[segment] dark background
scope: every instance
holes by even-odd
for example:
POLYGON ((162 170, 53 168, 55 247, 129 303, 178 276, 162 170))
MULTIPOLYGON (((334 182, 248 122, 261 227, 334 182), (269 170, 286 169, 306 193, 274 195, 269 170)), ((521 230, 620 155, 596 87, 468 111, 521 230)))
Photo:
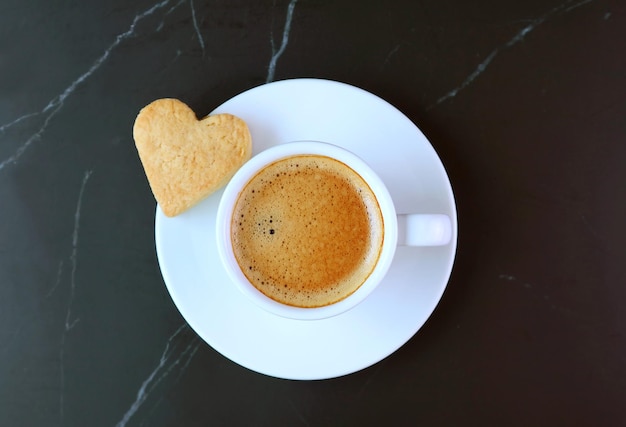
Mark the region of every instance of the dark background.
POLYGON ((626 426, 626 287, 624 239, 626 234, 626 3, 615 0, 471 1, 235 1, 165 0, 159 2, 4 0, 0 6, 0 426, 410 425, 626 426), (171 301, 161 277, 154 248, 154 202, 133 144, 131 126, 139 109, 158 97, 179 97, 202 116, 236 94, 269 81, 296 77, 322 77, 360 86, 397 106, 425 132, 448 170, 459 208, 459 243, 455 267, 443 299, 425 326, 400 350, 374 366, 345 377, 324 381, 298 382, 265 377, 234 364, 200 340, 186 324, 171 301), (273 54, 276 58, 274 75, 268 70, 273 54))

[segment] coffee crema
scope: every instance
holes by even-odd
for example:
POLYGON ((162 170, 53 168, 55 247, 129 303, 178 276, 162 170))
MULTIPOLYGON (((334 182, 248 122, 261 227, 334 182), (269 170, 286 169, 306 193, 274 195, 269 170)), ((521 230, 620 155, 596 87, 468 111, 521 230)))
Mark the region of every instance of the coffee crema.
POLYGON ((279 302, 296 307, 321 307, 340 301, 355 292, 367 279, 377 263, 384 239, 384 225, 380 208, 373 192, 360 175, 340 161, 322 155, 298 155, 279 160, 265 167, 248 182, 239 195, 231 219, 231 237, 235 257, 243 273, 254 286, 265 295, 279 302))

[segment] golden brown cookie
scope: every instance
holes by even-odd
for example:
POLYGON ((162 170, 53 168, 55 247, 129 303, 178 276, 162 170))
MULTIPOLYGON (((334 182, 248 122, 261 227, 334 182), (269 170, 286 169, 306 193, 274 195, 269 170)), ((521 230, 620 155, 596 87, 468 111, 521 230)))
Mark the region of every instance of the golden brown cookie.
POLYGON ((252 149, 251 136, 246 123, 241 119, 229 114, 217 114, 198 120, 194 112, 184 103, 175 99, 159 99, 144 107, 137 116, 134 124, 133 135, 138 152, 153 193, 163 212, 170 217, 180 214, 226 184, 239 167, 250 158, 252 149))

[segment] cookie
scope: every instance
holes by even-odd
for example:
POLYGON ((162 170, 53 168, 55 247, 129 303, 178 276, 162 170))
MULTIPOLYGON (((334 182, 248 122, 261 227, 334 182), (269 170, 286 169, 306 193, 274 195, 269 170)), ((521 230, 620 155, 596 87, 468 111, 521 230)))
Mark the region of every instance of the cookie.
POLYGON ((251 156, 252 144, 250 132, 245 122, 236 116, 228 114, 211 115, 199 120, 191 109, 184 103, 176 99, 158 99, 142 109, 136 118, 133 129, 133 135, 138 153, 154 196, 165 215, 172 217, 182 213, 226 184, 232 176, 251 156))

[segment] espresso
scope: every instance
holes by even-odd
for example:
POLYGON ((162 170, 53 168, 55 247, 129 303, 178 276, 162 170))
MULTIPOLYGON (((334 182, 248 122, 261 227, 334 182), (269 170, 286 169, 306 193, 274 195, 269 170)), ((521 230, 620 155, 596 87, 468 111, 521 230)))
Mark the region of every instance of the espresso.
POLYGON ((235 256, 242 271, 251 283, 262 293, 279 302, 298 307, 320 307, 340 301, 355 292, 368 278, 377 262, 382 247, 384 231, 382 215, 375 196, 362 177, 343 163, 328 157, 316 155, 299 155, 276 161, 258 172, 246 185, 238 197, 231 222, 231 238, 235 256))

